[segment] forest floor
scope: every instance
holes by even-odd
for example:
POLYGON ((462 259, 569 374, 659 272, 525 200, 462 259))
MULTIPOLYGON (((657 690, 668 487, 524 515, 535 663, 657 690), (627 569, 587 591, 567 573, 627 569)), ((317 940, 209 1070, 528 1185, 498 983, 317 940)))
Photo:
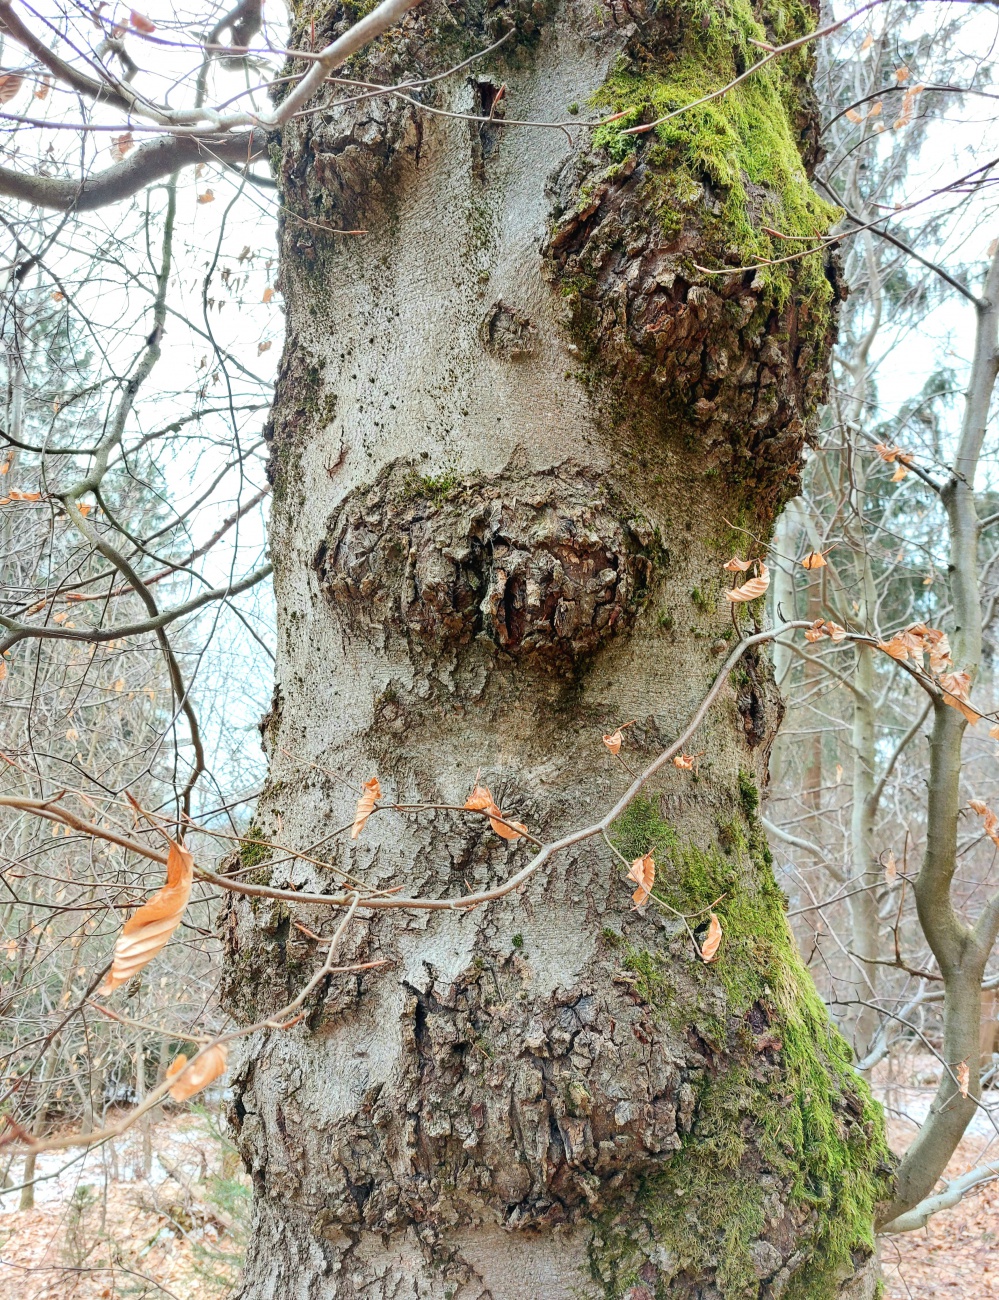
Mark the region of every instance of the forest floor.
MULTIPOLYGON (((83 1157, 70 1153, 47 1153, 38 1159, 35 1209, 19 1210, 17 1190, 0 1195, 0 1300, 222 1300, 238 1276, 248 1219, 249 1187, 231 1149, 208 1115, 191 1113, 163 1119, 149 1130, 150 1176, 143 1177, 143 1136, 135 1131, 83 1157)), ((922 1231, 882 1240, 886 1300, 920 1300, 951 1296, 966 1300, 999 1300, 999 1184, 992 1182, 975 1191, 958 1206, 938 1216, 922 1231)), ((935 1085, 930 1062, 912 1072, 907 1086, 883 1082, 879 1090, 889 1112, 895 1149, 903 1148, 929 1103, 935 1085)), ((987 1115, 963 1141, 948 1172, 951 1177, 979 1164, 989 1147, 987 1115)), ((20 1162, 9 1173, 16 1186, 20 1162)))
MULTIPOLYGON (((149 1177, 144 1177, 144 1135, 135 1131, 81 1157, 75 1152, 50 1152, 38 1157, 34 1208, 21 1210, 16 1189, 0 1197, 0 1300, 155 1300, 222 1300, 238 1276, 243 1253, 250 1198, 249 1181, 239 1170, 234 1154, 209 1115, 188 1113, 163 1119, 149 1130, 149 1177)), ((9 1174, 16 1188, 20 1171, 18 1161, 9 1174)))

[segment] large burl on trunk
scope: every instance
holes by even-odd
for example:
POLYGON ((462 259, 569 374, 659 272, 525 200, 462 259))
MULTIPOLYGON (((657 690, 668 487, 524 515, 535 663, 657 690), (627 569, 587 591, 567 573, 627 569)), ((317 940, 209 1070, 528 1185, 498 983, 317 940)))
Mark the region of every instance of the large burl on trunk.
MULTIPOLYGON (((734 644, 721 564, 766 536, 795 481, 807 423, 821 397, 837 287, 820 255, 754 270, 792 246, 767 232, 811 237, 833 218, 808 186, 815 131, 808 48, 771 65, 727 96, 638 135, 623 134, 724 84, 754 59, 754 41, 788 41, 815 20, 798 0, 557 5, 546 0, 431 0, 350 72, 365 82, 417 82, 405 94, 311 112, 288 129, 274 157, 284 205, 282 281, 289 326, 271 427, 274 492, 272 547, 280 628, 276 694, 264 728, 271 773, 255 823, 261 837, 293 843, 336 870, 251 847, 238 865, 252 879, 331 893, 347 880, 439 900, 505 881, 532 853, 467 813, 377 811, 356 843, 346 837, 360 783, 377 773, 388 803, 462 804, 479 771, 504 811, 547 840, 593 819, 617 799, 629 778, 600 735, 633 718, 621 758, 643 765, 680 732, 734 644), (421 83, 507 34, 498 50, 442 80, 421 83), (574 120, 621 114, 594 131, 516 125, 574 120)), ((339 956, 384 966, 329 976, 296 1026, 249 1040, 234 1067, 233 1123, 255 1186, 255 1224, 242 1292, 246 1299, 425 1297, 436 1300, 873 1295, 872 1212, 888 1171, 881 1124, 795 953, 756 809, 780 709, 765 655, 743 659, 699 732, 697 772, 669 769, 617 823, 612 839, 626 860, 653 851, 661 901, 636 910, 622 864, 602 838, 577 844, 503 900, 468 911, 358 911, 339 956), (700 935, 713 904, 725 932, 717 961, 704 965, 682 918, 700 935)), ((227 1006, 241 1020, 281 1007, 317 968, 339 911, 235 898, 227 915, 227 1006)), ((302 3, 293 43, 324 42, 354 17, 352 4, 313 8, 302 3)))

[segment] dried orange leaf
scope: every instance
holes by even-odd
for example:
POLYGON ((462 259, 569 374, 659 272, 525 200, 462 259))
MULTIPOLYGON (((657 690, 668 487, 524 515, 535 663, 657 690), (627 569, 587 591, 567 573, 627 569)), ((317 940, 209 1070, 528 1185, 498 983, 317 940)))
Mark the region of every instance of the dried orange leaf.
POLYGON ((133 137, 131 131, 115 138, 113 142, 110 150, 113 161, 117 162, 121 162, 125 156, 133 147, 133 137))
POLYGON ((136 30, 144 34, 151 34, 157 29, 153 22, 137 11, 131 11, 130 16, 131 25, 136 30))
POLYGON ((892 482, 898 482, 904 479, 907 475, 908 471, 904 464, 900 463, 896 467, 895 471, 891 479, 892 482))
POLYGON ((708 929, 703 943, 700 950, 700 955, 705 964, 710 963, 716 959, 722 937, 722 927, 716 914, 711 911, 708 929))
POLYGON ((265 304, 270 303, 273 298, 274 294, 273 288, 268 286, 263 292, 262 301, 265 304))
POLYGON ((227 1058, 228 1050, 226 1044, 212 1044, 189 1065, 187 1055, 182 1053, 171 1063, 166 1072, 166 1077, 175 1079, 169 1090, 171 1096, 178 1101, 184 1101, 195 1095, 225 1073, 227 1066, 227 1058))
POLYGON ((168 854, 166 884, 124 924, 115 947, 112 967, 98 991, 105 996, 126 982, 163 949, 180 923, 189 899, 193 877, 193 856, 172 840, 168 854))
POLYGON ((999 816, 982 801, 973 799, 969 801, 968 807, 984 819, 984 832, 999 848, 999 816))
POLYGON ((258 343, 258 355, 261 355, 269 350, 272 346, 272 341, 266 340, 258 343))
POLYGON ((476 783, 476 784, 464 803, 464 808, 475 811, 483 811, 488 808, 495 807, 493 798, 488 788, 476 783))
POLYGON ((655 862, 651 852, 634 860, 626 878, 633 881, 638 885, 632 896, 635 904, 638 908, 646 903, 653 887, 655 879, 655 862))
POLYGON ((989 730, 989 735, 994 739, 999 740, 999 725, 993 725, 989 730))
POLYGON ((759 570, 759 575, 736 588, 725 592, 725 596, 731 603, 748 602, 756 599, 764 594, 769 587, 770 579, 768 570, 765 564, 760 563, 759 570))
POLYGON ((681 753, 674 756, 672 761, 674 766, 680 770, 692 770, 695 765, 696 756, 681 753))
POLYGON ((968 1061, 963 1061, 955 1067, 955 1076, 961 1097, 967 1098, 969 1094, 970 1078, 970 1073, 968 1061))
POLYGON ((801 562, 802 567, 808 570, 819 568, 827 566, 827 562, 823 554, 817 551, 813 551, 803 558, 801 562))
POLYGON ((827 634, 825 630, 824 620, 818 618, 805 632, 805 640, 810 643, 815 643, 826 638, 827 634))
POLYGON ((351 831, 351 838, 356 840, 361 833, 377 802, 382 796, 378 777, 374 777, 364 783, 363 792, 357 803, 354 822, 351 831))
POLYGON ((754 561, 748 560, 742 560, 739 556, 734 556, 722 566, 726 571, 733 572, 747 572, 752 566, 754 561))
POLYGON ((622 731, 619 729, 609 735, 605 734, 602 738, 605 745, 612 755, 618 755, 621 749, 623 740, 622 731))
POLYGON ((490 826, 497 835, 506 840, 510 841, 515 840, 528 833, 526 826, 522 823, 508 819, 504 822, 497 819, 505 817, 499 808, 494 804, 485 811, 489 816, 490 826))
POLYGON ((846 110, 845 115, 852 123, 860 123, 865 120, 863 115, 852 108, 846 110))
POLYGON ((215 198, 213 190, 209 188, 197 197, 197 202, 200 204, 207 204, 213 202, 215 198))
POLYGON ((983 716, 970 704, 970 697, 971 677, 966 671, 943 674, 939 679, 939 683, 944 693, 944 702, 960 711, 971 725, 975 725, 983 716))
POLYGON ((884 873, 886 882, 890 884, 896 880, 897 876, 897 866, 893 851, 889 850, 885 862, 884 873))
POLYGON ((877 648, 900 662, 905 662, 908 657, 909 651, 909 647, 904 637, 896 635, 887 642, 877 642, 877 648))
POLYGON ((0 105, 7 103, 15 97, 20 90, 23 83, 23 76, 15 73, 11 73, 0 76, 0 105))

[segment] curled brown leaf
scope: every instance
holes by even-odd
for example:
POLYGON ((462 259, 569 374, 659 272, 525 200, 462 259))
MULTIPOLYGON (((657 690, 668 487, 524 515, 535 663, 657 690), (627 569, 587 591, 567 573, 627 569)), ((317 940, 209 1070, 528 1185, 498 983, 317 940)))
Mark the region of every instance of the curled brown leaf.
POLYGON ((968 804, 970 809, 983 818, 984 822, 983 831, 999 848, 999 816, 981 800, 971 799, 968 804))
POLYGON ((640 907, 646 903, 649 897, 655 881, 655 862, 651 853, 647 853, 632 862, 627 878, 638 885, 632 896, 636 907, 640 907))
POLYGON ((604 744, 611 754, 615 755, 619 754, 622 746, 623 738, 621 730, 619 729, 609 735, 605 734, 602 738, 604 744))
POLYGON ((357 802, 355 816, 351 831, 351 838, 356 840, 363 830, 366 823, 377 803, 382 797, 379 780, 376 776, 364 782, 362 794, 357 802))
POLYGON ((189 1064, 186 1054, 179 1054, 167 1069, 166 1077, 175 1079, 169 1090, 171 1097, 178 1101, 184 1101, 200 1092, 213 1081, 223 1075, 226 1071, 228 1050, 226 1044, 213 1044, 189 1064))
POLYGON ((982 716, 970 702, 971 677, 966 671, 941 674, 939 681, 945 703, 961 712, 971 725, 976 725, 982 716))
POLYGON ((711 911, 708 929, 700 949, 700 955, 705 965, 713 962, 717 957, 723 933, 719 919, 715 913, 711 911))
POLYGON ((488 788, 477 783, 463 805, 465 809, 476 811, 482 811, 495 805, 492 795, 488 788))
POLYGON ((726 590, 725 595, 726 599, 732 603, 748 602, 757 599, 767 591, 770 581, 769 572, 766 565, 760 562, 758 576, 733 589, 726 590))
POLYGON ((172 840, 168 854, 166 883, 149 901, 137 910, 123 926, 115 947, 112 967, 97 991, 105 997, 148 964, 165 946, 180 922, 189 899, 193 878, 193 859, 191 853, 172 840))

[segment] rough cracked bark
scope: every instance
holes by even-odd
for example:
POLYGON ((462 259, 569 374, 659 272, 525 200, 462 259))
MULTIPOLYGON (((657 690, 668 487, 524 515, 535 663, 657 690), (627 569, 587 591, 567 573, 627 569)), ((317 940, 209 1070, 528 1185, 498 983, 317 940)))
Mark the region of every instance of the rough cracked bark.
MULTIPOLYGON (((527 852, 457 813, 376 813, 358 842, 326 839, 351 820, 358 786, 377 772, 388 802, 462 803, 478 772, 507 813, 552 837, 604 807, 624 786, 599 736, 627 719, 630 762, 642 762, 672 739, 706 690, 734 633, 720 566, 749 532, 765 538, 795 479, 808 420, 821 394, 837 283, 818 258, 719 276, 697 268, 753 265, 780 243, 763 228, 810 236, 830 219, 805 179, 815 154, 809 54, 800 52, 720 101, 643 136, 621 133, 722 84, 752 60, 751 39, 788 39, 814 19, 800 7, 707 4, 655 7, 454 2, 414 18, 350 73, 377 82, 434 75, 510 32, 499 52, 402 100, 373 100, 296 119, 272 154, 284 201, 282 281, 289 327, 270 432, 275 493, 271 544, 280 621, 278 684, 264 730, 271 771, 257 826, 314 845, 369 885, 443 897, 508 877, 527 852), (624 115, 593 134, 497 124, 497 116, 555 122, 591 105, 624 115)), ((624 857, 655 851, 662 899, 703 926, 713 902, 726 932, 718 962, 702 964, 681 919, 657 905, 635 911, 619 862, 602 842, 579 845, 517 894, 474 912, 370 915, 349 928, 343 961, 388 961, 381 970, 329 977, 296 1027, 250 1040, 235 1065, 233 1117, 255 1187, 255 1225, 242 1294, 250 1298, 677 1296, 873 1295, 871 1222, 887 1168, 880 1120, 795 955, 756 806, 780 709, 767 660, 747 657, 704 727, 698 773, 672 771, 616 828, 624 857)), ((227 1005, 242 1019, 281 1005, 322 961, 306 932, 330 933, 329 912, 233 897, 227 914, 227 1005)), ((330 888, 328 875, 251 847, 233 867, 275 884, 330 888)), ((352 9, 301 6, 295 40, 328 41, 352 9)))

